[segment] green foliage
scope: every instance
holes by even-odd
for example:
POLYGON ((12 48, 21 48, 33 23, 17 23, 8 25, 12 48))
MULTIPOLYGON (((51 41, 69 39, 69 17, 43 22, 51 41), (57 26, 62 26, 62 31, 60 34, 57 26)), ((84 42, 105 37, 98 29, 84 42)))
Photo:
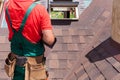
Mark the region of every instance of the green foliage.
MULTIPOLYGON (((54 19, 64 19, 64 12, 60 11, 52 11, 51 14, 51 18, 54 19)), ((70 11, 70 18, 75 18, 75 17, 74 13, 71 13, 70 11)))

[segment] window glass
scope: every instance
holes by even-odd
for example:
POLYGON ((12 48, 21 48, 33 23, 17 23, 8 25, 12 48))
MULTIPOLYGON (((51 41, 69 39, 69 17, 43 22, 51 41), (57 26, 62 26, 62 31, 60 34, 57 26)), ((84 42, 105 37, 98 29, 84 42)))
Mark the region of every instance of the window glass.
POLYGON ((7 28, 6 19, 5 21, 5 16, 4 12, 3 12, 1 20, 1 28, 7 28))
POLYGON ((7 0, 2 1, 4 0, 2 0, 0 6, 1 4, 0 8, 1 6, 1 10, 0 14, 1 12, 0 17, 0 27, 3 28, 7 28, 7 25, 5 19, 5 13, 3 9, 3 7, 7 0))

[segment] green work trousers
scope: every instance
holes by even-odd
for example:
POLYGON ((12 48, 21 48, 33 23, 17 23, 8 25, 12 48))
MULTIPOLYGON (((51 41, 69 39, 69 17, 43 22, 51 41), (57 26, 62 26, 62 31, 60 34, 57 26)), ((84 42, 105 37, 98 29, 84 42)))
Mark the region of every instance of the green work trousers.
POLYGON ((25 67, 15 66, 14 76, 12 80, 24 80, 25 76, 25 67))

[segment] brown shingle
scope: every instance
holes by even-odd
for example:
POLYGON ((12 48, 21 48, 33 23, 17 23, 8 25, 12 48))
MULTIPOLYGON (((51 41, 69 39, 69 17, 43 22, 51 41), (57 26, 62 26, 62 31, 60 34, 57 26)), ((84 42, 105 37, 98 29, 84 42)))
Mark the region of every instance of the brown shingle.
POLYGON ((96 64, 98 68, 105 77, 107 80, 110 80, 111 79, 119 73, 107 62, 108 61, 102 60, 95 63, 96 64), (102 64, 102 65, 101 66, 101 64, 102 64))
POLYGON ((59 28, 55 28, 54 31, 55 36, 62 36, 63 35, 62 31, 63 30, 59 28))
POLYGON ((6 43, 6 38, 7 40, 6 36, 0 36, 0 43, 6 43))
POLYGON ((1 44, 0 45, 0 51, 10 51, 10 47, 8 43, 3 44, 5 43, 1 44), (1 47, 1 45, 2 45, 2 46, 1 47))
POLYGON ((79 49, 79 48, 77 44, 67 44, 68 50, 69 51, 78 51, 79 49))
POLYGON ((72 40, 72 36, 63 36, 63 43, 72 43, 73 41, 72 40))

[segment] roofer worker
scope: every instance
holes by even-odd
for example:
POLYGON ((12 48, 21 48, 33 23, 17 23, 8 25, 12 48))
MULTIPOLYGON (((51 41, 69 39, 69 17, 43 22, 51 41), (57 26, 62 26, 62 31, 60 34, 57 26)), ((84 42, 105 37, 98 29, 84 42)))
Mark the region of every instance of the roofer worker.
POLYGON ((8 76, 12 77, 12 80, 47 80, 47 76, 45 68, 45 62, 44 53, 45 49, 43 43, 44 42, 49 46, 53 46, 53 43, 54 45, 56 39, 55 38, 53 34, 51 23, 49 16, 45 8, 40 4, 32 0, 9 0, 5 8, 5 16, 8 27, 9 33, 9 39, 10 43, 11 51, 7 58, 5 62, 6 62, 5 69, 8 75, 8 76))

